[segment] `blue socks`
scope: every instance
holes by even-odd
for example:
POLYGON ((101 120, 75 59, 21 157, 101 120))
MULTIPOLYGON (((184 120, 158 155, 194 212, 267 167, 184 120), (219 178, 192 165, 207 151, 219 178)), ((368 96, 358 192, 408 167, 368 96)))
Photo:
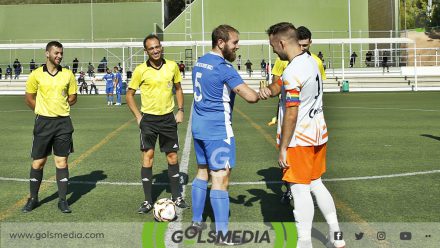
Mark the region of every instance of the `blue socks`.
POLYGON ((211 190, 210 195, 211 204, 214 212, 215 222, 217 234, 218 233, 222 232, 224 236, 227 232, 228 231, 229 213, 229 195, 227 191, 219 190, 211 190))
POLYGON ((192 221, 197 222, 201 222, 206 199, 206 194, 207 190, 208 182, 197 178, 196 177, 192 183, 192 208, 193 216, 192 221))

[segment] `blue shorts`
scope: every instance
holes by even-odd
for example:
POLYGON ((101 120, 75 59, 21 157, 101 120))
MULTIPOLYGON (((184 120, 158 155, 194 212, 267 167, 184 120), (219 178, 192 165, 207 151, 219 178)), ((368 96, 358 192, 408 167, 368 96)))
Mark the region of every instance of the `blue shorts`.
POLYGON ((235 168, 236 153, 236 149, 235 140, 233 136, 230 140, 230 144, 223 140, 204 140, 194 139, 194 147, 197 161, 198 165, 208 165, 210 170, 219 170, 227 168, 235 168))
POLYGON ((122 92, 122 88, 120 87, 116 87, 116 94, 121 94, 122 92))
POLYGON ((106 94, 113 94, 114 88, 113 86, 109 87, 108 85, 106 88, 106 94))

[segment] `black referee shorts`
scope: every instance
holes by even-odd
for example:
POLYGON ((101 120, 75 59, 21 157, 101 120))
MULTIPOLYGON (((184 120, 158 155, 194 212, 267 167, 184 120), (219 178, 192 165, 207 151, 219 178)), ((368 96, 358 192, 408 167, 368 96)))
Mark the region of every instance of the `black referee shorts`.
POLYGON ((146 151, 150 149, 154 149, 158 135, 159 139, 160 151, 167 153, 171 152, 175 152, 179 150, 178 136, 177 131, 177 124, 174 115, 171 111, 171 113, 163 115, 153 115, 144 113, 139 126, 140 128, 140 147, 141 151, 146 151))
POLYGON ((53 149, 54 155, 62 157, 68 157, 69 154, 73 152, 73 142, 72 135, 74 130, 70 116, 64 117, 48 117, 37 115, 35 121, 33 133, 33 142, 32 147, 31 156, 34 160, 44 158, 50 155, 53 149))

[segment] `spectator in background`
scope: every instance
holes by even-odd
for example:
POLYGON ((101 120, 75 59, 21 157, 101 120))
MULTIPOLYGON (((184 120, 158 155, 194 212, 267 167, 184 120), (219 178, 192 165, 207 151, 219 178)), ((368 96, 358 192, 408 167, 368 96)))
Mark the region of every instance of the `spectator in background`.
POLYGON ((2 68, 0 66, 0 81, 2 78, 2 68))
POLYGON ((106 57, 102 57, 104 58, 101 60, 99 65, 98 66, 98 72, 104 72, 107 68, 107 61, 106 57))
POLYGON ((88 95, 88 86, 85 80, 85 74, 84 72, 80 72, 80 75, 77 80, 79 85, 79 90, 82 95, 83 93, 84 90, 86 95, 87 93, 88 95))
POLYGON ((252 75, 252 64, 249 59, 248 59, 245 64, 247 72, 250 78, 252 75))
POLYGON ((237 63, 238 71, 242 70, 241 69, 242 60, 241 59, 241 55, 238 55, 237 63))
POLYGON ((95 84, 96 80, 94 73, 91 78, 91 84, 89 94, 92 94, 92 91, 94 88, 95 94, 98 94, 98 89, 97 91, 96 82, 95 84))
POLYGON ((21 64, 18 59, 16 59, 13 64, 13 68, 14 68, 15 75, 14 79, 19 79, 19 77, 21 73, 21 64))
POLYGON ((121 64, 121 63, 118 63, 117 68, 118 66, 118 70, 121 74, 123 70, 121 64))
POLYGON ((356 61, 357 55, 355 52, 353 52, 350 57, 350 67, 353 68, 353 65, 354 67, 356 61))
POLYGON ((265 76, 266 74, 266 63, 264 59, 263 58, 260 64, 261 68, 261 72, 262 76, 265 76))
POLYGON ((11 80, 12 78, 12 69, 9 64, 7 68, 6 67, 5 76, 5 81, 8 77, 9 76, 11 80))
POLYGON ((180 64, 177 66, 179 66, 179 70, 181 74, 183 77, 184 79, 185 77, 185 65, 182 60, 181 62, 180 60, 180 64))
POLYGON ((76 74, 78 69, 79 62, 77 58, 75 57, 74 61, 73 59, 72 70, 75 75, 76 74))
POLYGON ((30 64, 30 72, 31 72, 36 69, 36 65, 33 59, 31 59, 29 66, 30 64))
POLYGON ((389 72, 388 58, 388 54, 385 52, 383 55, 382 59, 382 63, 381 64, 383 69, 383 73, 385 73, 385 68, 387 68, 387 72, 389 72))
POLYGON ((320 50, 317 56, 321 61, 324 61, 322 52, 320 50))
POLYGON ((87 72, 89 77, 95 76, 94 75, 94 71, 95 69, 93 65, 89 62, 88 66, 88 70, 87 72))
POLYGON ((371 51, 369 51, 366 53, 366 57, 365 62, 367 67, 371 67, 372 65, 372 57, 373 55, 371 51))

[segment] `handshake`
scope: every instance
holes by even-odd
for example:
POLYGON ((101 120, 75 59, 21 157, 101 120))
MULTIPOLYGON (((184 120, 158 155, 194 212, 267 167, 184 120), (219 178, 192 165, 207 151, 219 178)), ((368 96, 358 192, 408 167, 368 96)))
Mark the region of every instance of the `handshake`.
POLYGON ((265 100, 271 97, 272 97, 272 93, 271 89, 270 89, 267 81, 260 81, 260 85, 258 95, 260 100, 265 100))

